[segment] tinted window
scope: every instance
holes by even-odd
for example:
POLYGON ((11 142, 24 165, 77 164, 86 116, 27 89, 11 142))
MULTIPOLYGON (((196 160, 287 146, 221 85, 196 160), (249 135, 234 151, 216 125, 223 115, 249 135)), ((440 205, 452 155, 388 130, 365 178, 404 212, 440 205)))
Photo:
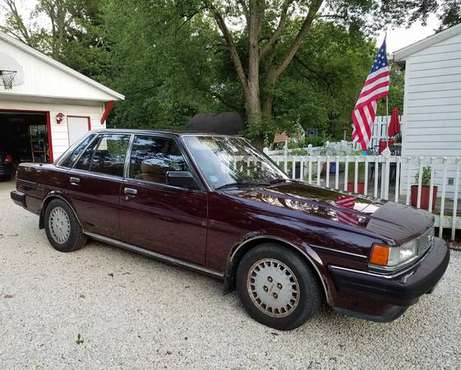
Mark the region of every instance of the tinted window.
POLYGON ((94 150, 99 144, 102 138, 102 136, 99 137, 99 138, 93 141, 90 145, 80 157, 74 168, 84 170, 90 170, 90 165, 94 150))
POLYGON ((123 176, 125 159, 130 139, 130 135, 110 134, 112 135, 104 135, 93 152, 93 155, 91 160, 90 171, 116 176, 123 176))
POLYGON ((131 178, 155 182, 157 183, 166 184, 166 175, 168 171, 187 171, 188 169, 186 162, 175 141, 167 138, 140 135, 135 137, 132 148, 130 162, 130 170, 129 174, 131 178))
POLYGON ((71 150, 69 154, 67 154, 63 161, 61 161, 60 165, 64 167, 72 167, 72 166, 74 162, 90 142, 94 137, 96 135, 90 135, 84 139, 81 143, 76 146, 74 150, 71 150))
POLYGON ((78 162, 75 168, 116 176, 123 177, 125 159, 128 146, 129 145, 130 135, 114 134, 109 134, 107 135, 103 135, 97 140, 87 149, 78 162))

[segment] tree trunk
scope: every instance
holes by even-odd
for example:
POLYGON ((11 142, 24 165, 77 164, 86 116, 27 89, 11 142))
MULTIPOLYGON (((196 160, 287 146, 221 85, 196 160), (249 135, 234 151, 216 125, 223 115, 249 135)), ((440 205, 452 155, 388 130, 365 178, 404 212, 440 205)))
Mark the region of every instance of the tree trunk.
POLYGON ((261 29, 262 5, 259 0, 253 0, 249 2, 250 15, 249 13, 249 23, 248 27, 249 31, 249 46, 248 69, 248 75, 246 99, 248 122, 250 126, 258 126, 262 120, 260 88, 260 58, 259 41, 261 29))
POLYGON ((262 121, 262 114, 260 97, 259 92, 259 86, 252 86, 254 87, 249 86, 248 93, 246 97, 246 107, 249 125, 254 126, 259 125, 262 121))

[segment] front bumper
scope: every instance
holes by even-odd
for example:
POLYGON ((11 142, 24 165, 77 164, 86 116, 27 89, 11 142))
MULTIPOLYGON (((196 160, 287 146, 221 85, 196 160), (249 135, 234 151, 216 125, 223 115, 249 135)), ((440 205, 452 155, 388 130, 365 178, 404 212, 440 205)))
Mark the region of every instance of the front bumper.
POLYGON ((10 192, 10 196, 13 201, 18 205, 24 208, 27 208, 26 203, 26 198, 25 194, 16 190, 10 192))
POLYGON ((374 321, 391 321, 397 318, 411 305, 417 302, 420 296, 432 291, 447 269, 450 257, 449 249, 445 241, 434 237, 434 243, 424 256, 413 265, 401 271, 391 274, 384 274, 353 270, 341 267, 331 266, 329 268, 334 280, 339 297, 339 305, 335 307, 338 311, 345 312, 374 321))

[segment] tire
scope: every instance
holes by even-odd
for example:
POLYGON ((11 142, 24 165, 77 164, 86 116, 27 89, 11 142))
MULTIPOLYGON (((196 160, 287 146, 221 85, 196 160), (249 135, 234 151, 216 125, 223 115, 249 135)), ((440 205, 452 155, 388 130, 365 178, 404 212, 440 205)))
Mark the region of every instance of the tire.
POLYGON ((323 297, 319 284, 310 267, 305 260, 292 251, 276 243, 264 243, 252 249, 244 255, 238 266, 236 280, 238 294, 243 305, 250 316, 257 321, 269 327, 280 330, 290 330, 300 326, 313 316, 320 308, 323 297))
POLYGON ((45 211, 45 228, 47 237, 51 245, 57 250, 61 252, 71 252, 80 249, 86 244, 87 238, 83 233, 81 227, 72 210, 67 203, 59 199, 53 199, 48 205, 45 211))

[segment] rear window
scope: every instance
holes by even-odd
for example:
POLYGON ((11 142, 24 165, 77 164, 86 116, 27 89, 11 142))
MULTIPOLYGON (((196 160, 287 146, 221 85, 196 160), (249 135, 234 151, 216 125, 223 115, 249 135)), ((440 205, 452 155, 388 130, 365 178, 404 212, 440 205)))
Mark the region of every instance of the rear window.
POLYGON ((66 154, 64 158, 60 163, 59 165, 63 167, 71 168, 73 165, 75 161, 85 149, 91 141, 96 136, 93 134, 88 136, 83 140, 72 150, 67 154, 66 154))

